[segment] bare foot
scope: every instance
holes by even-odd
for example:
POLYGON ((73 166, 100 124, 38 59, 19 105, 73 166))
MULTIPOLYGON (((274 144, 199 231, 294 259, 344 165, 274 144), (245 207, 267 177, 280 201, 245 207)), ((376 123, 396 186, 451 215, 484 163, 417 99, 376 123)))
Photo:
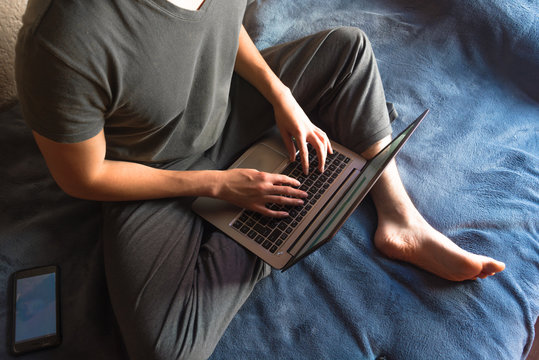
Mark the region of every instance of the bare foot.
MULTIPOLYGON (((473 254, 462 249, 445 236, 430 226, 418 211, 407 194, 400 178, 396 165, 393 160, 388 166, 370 192, 376 207, 378 218, 378 226, 374 239, 375 245, 382 253, 391 258, 406 261, 443 278, 454 281, 473 280, 477 278, 485 278, 505 269, 505 264, 489 257, 473 254)), ((387 137, 367 149, 362 155, 367 158, 374 156, 391 139, 387 137)))
POLYGON ((448 238, 430 226, 418 212, 414 209, 409 209, 407 214, 397 214, 396 210, 393 214, 384 214, 379 220, 378 228, 374 237, 375 245, 382 253, 391 258, 406 261, 443 278, 454 281, 473 280, 477 278, 485 278, 505 269, 505 264, 488 257, 474 254, 466 251, 459 247, 448 238))

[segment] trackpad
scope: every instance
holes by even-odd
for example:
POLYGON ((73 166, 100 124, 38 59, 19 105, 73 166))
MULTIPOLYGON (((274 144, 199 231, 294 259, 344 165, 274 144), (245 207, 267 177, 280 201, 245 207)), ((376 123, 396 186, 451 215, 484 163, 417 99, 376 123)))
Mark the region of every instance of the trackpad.
POLYGON ((239 162, 236 167, 239 168, 243 168, 256 169, 260 171, 267 172, 274 172, 283 162, 289 159, 281 153, 276 151, 272 148, 268 146, 263 143, 258 143, 253 147, 246 153, 246 157, 239 162))

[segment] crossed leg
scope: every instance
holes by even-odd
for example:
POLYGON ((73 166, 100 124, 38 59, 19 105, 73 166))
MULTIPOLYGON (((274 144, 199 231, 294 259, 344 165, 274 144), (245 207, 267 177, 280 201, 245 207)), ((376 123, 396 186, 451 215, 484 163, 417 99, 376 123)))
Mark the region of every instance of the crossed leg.
MULTIPOLYGON (((326 131, 330 137, 362 154, 365 158, 371 158, 390 141, 390 128, 383 88, 371 45, 364 33, 355 28, 340 28, 316 34, 305 39, 275 47, 263 52, 268 63, 281 78, 293 91, 298 101, 317 125, 326 131)), ((487 277, 503 270, 506 265, 493 259, 467 252, 429 225, 415 207, 406 192, 399 175, 396 165, 393 160, 371 191, 378 215, 378 225, 374 241, 377 248, 388 257, 409 262, 443 278, 456 281, 487 277)))
MULTIPOLYGON (((406 261, 443 278, 454 281, 473 280, 477 278, 485 278, 505 269, 505 264, 488 257, 468 252, 458 246, 452 241, 429 225, 413 204, 406 191, 400 178, 395 161, 392 161, 373 188, 370 193, 375 204, 378 216, 378 226, 374 239, 375 246, 384 254, 391 258, 406 261)), ((371 158, 389 142, 391 138, 387 137, 366 150, 362 155, 367 158, 371 158)))

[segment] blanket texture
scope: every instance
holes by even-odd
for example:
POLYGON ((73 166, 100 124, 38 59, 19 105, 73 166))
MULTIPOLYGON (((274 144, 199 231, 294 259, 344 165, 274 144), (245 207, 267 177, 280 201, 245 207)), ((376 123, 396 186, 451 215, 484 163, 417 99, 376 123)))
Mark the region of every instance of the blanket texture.
MULTIPOLYGON (((505 271, 489 279, 457 283, 446 281, 408 264, 387 259, 376 250, 372 242, 377 220, 372 202, 367 197, 333 240, 285 273, 275 272, 260 283, 233 321, 210 359, 373 359, 383 355, 387 359, 524 359, 530 348, 539 311, 539 153, 538 144, 539 122, 539 6, 535 0, 428 1, 424 0, 332 0, 256 0, 246 15, 246 26, 260 49, 334 26, 357 26, 366 32, 374 47, 388 100, 394 103, 400 115, 394 123, 394 132, 400 131, 427 107, 432 110, 396 159, 410 196, 429 222, 465 249, 499 259, 508 265, 505 271)), ((27 355, 25 359, 126 359, 126 355, 109 302, 103 270, 99 204, 67 198, 53 182, 17 107, 0 114, 0 320, 0 340, 8 337, 8 280, 10 273, 23 268, 54 263, 62 267, 63 344, 58 348, 27 355)), ((6 346, 0 348, 0 359, 10 358, 6 346)))
POLYGON ((455 283, 443 280, 407 264, 388 260, 375 249, 372 242, 376 224, 375 209, 369 201, 363 203, 331 243, 287 272, 277 273, 260 284, 252 297, 233 321, 212 359, 243 358, 291 359, 364 359, 384 355, 389 359, 517 359, 525 356, 532 340, 534 323, 539 313, 539 193, 538 142, 539 120, 539 62, 538 3, 531 1, 411 1, 389 0, 287 1, 267 0, 255 2, 247 24, 259 47, 263 48, 333 26, 356 26, 365 31, 370 39, 377 57, 388 100, 394 103, 401 116, 393 125, 396 133, 428 107, 431 112, 397 158, 403 181, 416 205, 430 223, 467 250, 494 257, 506 263, 507 271, 486 280, 455 283))

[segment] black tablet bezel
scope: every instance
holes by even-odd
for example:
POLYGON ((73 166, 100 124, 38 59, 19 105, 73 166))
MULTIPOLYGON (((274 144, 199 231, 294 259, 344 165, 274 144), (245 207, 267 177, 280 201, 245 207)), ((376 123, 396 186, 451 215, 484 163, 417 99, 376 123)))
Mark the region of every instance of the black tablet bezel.
POLYGON ((16 355, 60 345, 61 341, 61 317, 60 286, 60 268, 56 265, 45 266, 22 270, 15 272, 12 276, 11 293, 11 329, 10 336, 11 352, 16 355), (16 336, 16 301, 18 280, 53 273, 55 274, 56 326, 56 333, 18 342, 15 341, 16 336))

